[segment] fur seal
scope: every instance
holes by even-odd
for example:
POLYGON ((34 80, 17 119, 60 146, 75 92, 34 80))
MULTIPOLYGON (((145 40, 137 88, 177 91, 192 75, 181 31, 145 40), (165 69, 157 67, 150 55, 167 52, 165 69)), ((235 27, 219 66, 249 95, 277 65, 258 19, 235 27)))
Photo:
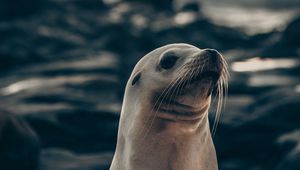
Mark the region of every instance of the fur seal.
POLYGON ((158 48, 144 56, 136 65, 127 83, 121 112, 116 150, 110 169, 111 170, 214 170, 218 169, 216 154, 211 135, 208 117, 208 110, 210 106, 213 87, 217 86, 219 102, 216 117, 218 121, 223 94, 226 90, 227 80, 227 75, 226 62, 220 53, 212 49, 200 49, 192 45, 180 43, 181 44, 171 44, 158 48))

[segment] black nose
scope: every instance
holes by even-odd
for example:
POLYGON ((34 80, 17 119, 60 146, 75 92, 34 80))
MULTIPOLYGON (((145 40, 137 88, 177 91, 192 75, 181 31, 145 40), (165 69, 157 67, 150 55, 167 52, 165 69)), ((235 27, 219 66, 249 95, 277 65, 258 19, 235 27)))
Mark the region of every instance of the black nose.
POLYGON ((197 56, 199 60, 200 61, 205 65, 205 69, 208 70, 220 72, 222 70, 223 66, 223 60, 221 55, 217 50, 211 49, 205 49, 201 51, 197 56))
POLYGON ((213 63, 219 63, 221 56, 220 54, 217 50, 213 49, 205 49, 202 51, 202 55, 206 58, 213 63))

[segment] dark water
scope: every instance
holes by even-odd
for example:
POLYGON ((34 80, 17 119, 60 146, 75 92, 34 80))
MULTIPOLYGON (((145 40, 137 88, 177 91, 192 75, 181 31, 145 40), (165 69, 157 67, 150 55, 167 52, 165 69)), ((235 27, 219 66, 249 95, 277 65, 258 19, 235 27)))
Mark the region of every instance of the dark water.
POLYGON ((250 9, 242 5, 233 8, 225 4, 211 5, 204 1, 202 5, 190 4, 181 10, 174 10, 169 1, 146 1, 52 0, 31 0, 26 3, 19 0, 11 1, 0 1, 0 109, 4 111, 0 115, 0 170, 23 169, 60 170, 88 170, 108 169, 114 150, 119 116, 125 84, 132 69, 138 59, 155 48, 169 43, 182 42, 190 43, 201 48, 216 48, 227 58, 230 70, 229 94, 214 141, 217 149, 220 169, 229 170, 290 170, 299 169, 300 165, 300 58, 300 27, 299 8, 281 5, 281 9, 266 5, 252 5, 250 9), (15 127, 16 122, 22 122, 19 127, 15 127))

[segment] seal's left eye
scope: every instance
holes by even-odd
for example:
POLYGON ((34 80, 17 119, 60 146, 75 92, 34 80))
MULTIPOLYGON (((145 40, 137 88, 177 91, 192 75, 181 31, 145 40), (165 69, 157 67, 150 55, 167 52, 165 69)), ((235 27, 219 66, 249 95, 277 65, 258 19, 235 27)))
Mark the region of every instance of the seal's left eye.
POLYGON ((173 67, 175 65, 178 58, 178 57, 173 55, 169 55, 164 57, 163 57, 160 62, 160 66, 164 69, 169 69, 173 67))

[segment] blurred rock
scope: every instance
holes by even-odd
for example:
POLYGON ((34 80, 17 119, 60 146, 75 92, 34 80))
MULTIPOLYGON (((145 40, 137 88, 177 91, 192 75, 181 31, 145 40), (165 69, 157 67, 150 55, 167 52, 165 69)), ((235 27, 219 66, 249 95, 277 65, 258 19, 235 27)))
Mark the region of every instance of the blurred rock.
POLYGON ((229 29, 225 27, 215 25, 211 23, 207 20, 199 18, 200 19, 186 25, 177 25, 170 27, 167 29, 159 30, 156 34, 157 37, 161 37, 158 39, 164 44, 175 42, 185 42, 193 44, 201 48, 215 48, 221 50, 232 48, 238 45, 243 45, 246 41, 247 36, 244 34, 235 30, 229 29))
POLYGON ((38 169, 40 152, 40 145, 39 140, 36 135, 26 123, 21 118, 6 112, 0 112, 0 169, 18 170, 27 169, 34 170, 38 169))
POLYGON ((299 56, 300 54, 300 47, 299 49, 300 44, 298 40, 299 40, 300 36, 300 30, 299 32, 300 24, 300 18, 299 16, 289 23, 289 24, 284 31, 283 31, 279 40, 272 43, 270 47, 265 48, 263 52, 261 53, 265 56, 271 56, 275 57, 286 56, 299 56))
POLYGON ((41 8, 42 0, 30 0, 26 1, 20 0, 2 0, 0 3, 0 20, 7 20, 27 16, 36 12, 41 8))
POLYGON ((179 0, 175 0, 173 3, 173 4, 175 11, 190 11, 199 12, 200 14, 201 10, 201 5, 199 1, 197 0, 184 0, 186 1, 179 0))
POLYGON ((174 0, 162 0, 164 1, 158 0, 125 0, 131 2, 136 2, 148 4, 152 6, 156 9, 160 10, 171 11, 172 9, 172 1, 174 0))
POLYGON ((93 153, 95 152, 113 150, 115 147, 118 122, 119 117, 116 113, 112 113, 103 111, 92 111, 88 110, 76 109, 77 110, 56 111, 56 113, 51 113, 35 114, 27 115, 25 118, 29 123, 36 131, 38 135, 41 140, 43 147, 49 148, 50 147, 54 147, 65 148, 73 151, 79 153, 93 153))
MULTIPOLYGON (((250 104, 247 106, 249 111, 252 112, 254 112, 258 110, 259 109, 269 107, 267 106, 273 107, 275 106, 276 108, 276 103, 280 103, 280 105, 284 104, 281 102, 288 103, 295 102, 299 101, 297 100, 300 96, 299 92, 296 87, 290 87, 288 88, 281 88, 272 90, 269 92, 263 94, 256 98, 256 101, 251 104, 250 104)), ((290 109, 294 111, 292 108, 288 108, 286 109, 290 109)))
POLYGON ((117 78, 119 61, 118 57, 111 53, 105 52, 83 57, 80 60, 78 55, 76 60, 58 60, 43 64, 35 64, 16 71, 11 74, 18 75, 15 78, 6 80, 0 89, 0 98, 7 98, 0 105, 1 108, 6 108, 17 113, 27 120, 32 127, 36 130, 37 134, 40 138, 43 147, 63 147, 78 152, 93 152, 114 149, 116 137, 117 127, 120 109, 119 97, 116 90, 120 88, 120 83, 117 78), (13 103, 17 105, 14 107, 8 107, 13 103), (29 74, 30 78, 26 78, 29 74))
POLYGON ((108 170, 113 156, 113 153, 104 153, 79 155, 63 149, 47 149, 42 152, 40 169, 45 170, 99 170, 108 170))
MULTIPOLYGON (((228 121, 220 125, 218 133, 222 133, 217 136, 223 139, 217 139, 216 146, 220 145, 219 154, 225 169, 275 169, 277 166, 276 162, 286 154, 288 148, 277 147, 279 146, 275 141, 281 136, 294 130, 300 128, 299 122, 300 118, 298 114, 300 107, 299 105, 300 101, 300 93, 294 88, 291 88, 278 91, 271 91, 259 100, 254 101, 253 105, 246 106, 241 114, 238 122, 235 122, 232 118, 232 122, 228 121), (231 167, 232 163, 236 166, 235 168, 231 167), (221 153, 231 153, 228 155, 221 153), (244 155, 242 158, 238 155, 244 155)), ((289 159, 291 164, 293 164, 293 161, 289 159)))
MULTIPOLYGON (((103 10, 108 9, 108 8, 104 2, 103 4, 103 0, 72 0, 71 3, 75 5, 77 6, 75 7, 77 7, 89 10, 103 10)), ((71 2, 66 2, 69 3, 71 2)))
POLYGON ((279 161, 275 169, 278 170, 291 170, 298 169, 300 165, 300 131, 299 129, 290 133, 282 135, 277 141, 280 147, 284 154, 283 155, 279 161))

